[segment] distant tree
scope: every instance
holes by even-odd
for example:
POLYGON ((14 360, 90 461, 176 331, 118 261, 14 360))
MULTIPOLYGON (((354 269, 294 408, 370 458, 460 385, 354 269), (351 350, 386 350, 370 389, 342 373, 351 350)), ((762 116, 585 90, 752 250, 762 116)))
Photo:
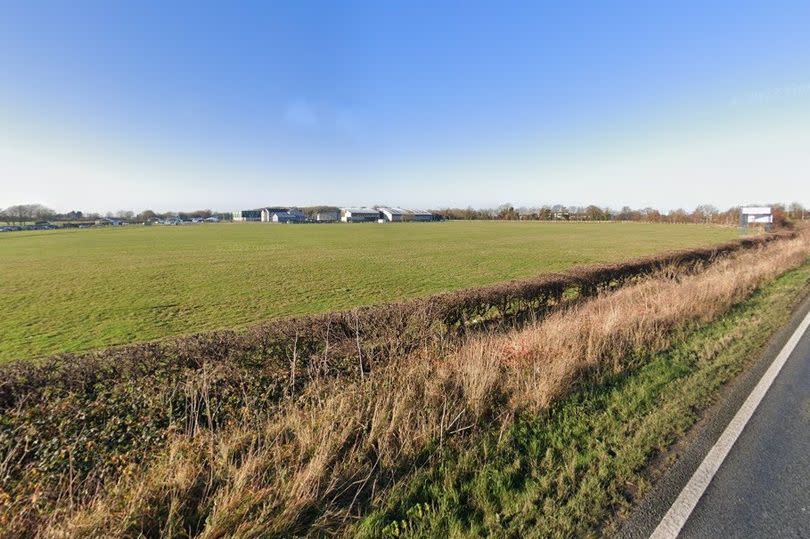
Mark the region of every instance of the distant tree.
POLYGON ((14 223, 23 224, 29 221, 47 220, 52 219, 56 215, 55 211, 40 204, 22 204, 9 207, 4 212, 5 215, 4 220, 8 223, 14 223))
POLYGON ((469 220, 475 220, 480 219, 479 211, 474 210, 471 206, 461 211, 462 218, 469 220))
POLYGON ((696 223, 712 223, 719 213, 719 211, 714 205, 704 204, 696 207, 692 215, 692 221, 696 223))
POLYGON ((538 218, 541 220, 552 220, 553 218, 553 213, 550 207, 546 206, 542 206, 538 212, 538 218))
POLYGON ((733 226, 739 224, 741 208, 738 205, 737 207, 733 207, 726 210, 717 214, 714 219, 714 222, 718 224, 729 225, 733 226))
POLYGON ((628 206, 624 206, 615 216, 615 219, 625 221, 636 221, 640 220, 641 216, 640 212, 634 210, 628 206))
POLYGON ((516 211, 519 219, 524 220, 537 220, 538 216, 538 208, 523 207, 519 207, 516 211))
POLYGON ((647 207, 639 211, 641 219, 645 221, 652 222, 661 222, 663 218, 660 212, 656 209, 649 207, 647 207))
POLYGON ((609 214, 604 210, 594 205, 589 205, 582 211, 587 219, 593 221, 605 220, 609 218, 609 214))
POLYGON ((56 212, 54 210, 39 204, 34 204, 31 209, 31 213, 33 220, 38 221, 44 221, 53 219, 56 215, 56 212))
POLYGON ((10 218, 12 223, 22 224, 31 219, 29 207, 26 205, 15 205, 6 209, 7 216, 10 218))
POLYGON ((795 221, 800 220, 805 220, 807 217, 807 212, 803 205, 798 202, 794 202, 789 205, 787 210, 787 214, 790 219, 795 221))
POLYGON ((514 207, 510 204, 503 204, 497 208, 496 213, 496 218, 503 220, 518 220, 518 214, 514 207))
POLYGON ((793 224, 787 216, 787 212, 784 205, 780 204, 772 204, 772 209, 773 225, 777 228, 789 228, 793 226, 793 224))
POLYGON ((138 214, 135 218, 136 221, 141 222, 145 222, 150 221, 156 219, 157 215, 154 211, 150 210, 144 210, 138 214))
POLYGON ((686 223, 689 221, 689 217, 687 213, 684 209, 679 208, 679 209, 672 210, 668 213, 667 220, 671 223, 686 223))

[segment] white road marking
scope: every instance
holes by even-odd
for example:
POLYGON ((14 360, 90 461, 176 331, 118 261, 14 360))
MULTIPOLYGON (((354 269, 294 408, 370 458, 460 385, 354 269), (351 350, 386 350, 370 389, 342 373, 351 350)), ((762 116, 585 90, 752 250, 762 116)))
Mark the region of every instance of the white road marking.
POLYGON ((786 343, 763 376, 702 462, 660 523, 650 537, 654 539, 671 539, 676 538, 735 442, 803 335, 810 325, 810 313, 808 313, 786 343))

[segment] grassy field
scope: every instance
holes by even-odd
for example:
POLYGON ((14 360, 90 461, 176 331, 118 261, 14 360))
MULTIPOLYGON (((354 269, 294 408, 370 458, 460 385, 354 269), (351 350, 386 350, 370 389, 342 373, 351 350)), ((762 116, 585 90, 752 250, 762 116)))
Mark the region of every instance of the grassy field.
POLYGON ((235 327, 272 317, 324 311, 417 296, 564 269, 573 265, 612 261, 666 250, 730 240, 737 234, 733 229, 689 225, 456 222, 423 224, 293 226, 241 224, 8 233, 0 235, 0 361, 68 351, 77 351, 222 327, 235 327))

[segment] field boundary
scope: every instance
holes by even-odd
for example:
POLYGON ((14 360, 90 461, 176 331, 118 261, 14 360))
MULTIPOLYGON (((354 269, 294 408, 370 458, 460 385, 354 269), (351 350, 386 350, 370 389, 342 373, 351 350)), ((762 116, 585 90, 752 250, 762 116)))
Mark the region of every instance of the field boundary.
POLYGON ((292 377, 284 393, 299 391, 310 379, 341 372, 358 372, 360 376, 393 357, 400 357, 424 346, 440 349, 480 327, 490 328, 494 325, 514 326, 581 299, 612 289, 669 267, 680 272, 688 272, 736 251, 760 247, 772 241, 794 238, 797 233, 787 231, 700 248, 671 251, 656 255, 636 258, 620 263, 575 267, 563 272, 439 294, 401 302, 387 303, 328 313, 275 319, 240 330, 216 330, 74 354, 66 353, 35 359, 10 361, 0 366, 0 411, 12 408, 23 399, 38 399, 45 387, 52 393, 91 393, 97 384, 112 379, 130 380, 162 370, 180 372, 186 369, 198 370, 208 363, 234 363, 241 366, 272 368, 292 377))

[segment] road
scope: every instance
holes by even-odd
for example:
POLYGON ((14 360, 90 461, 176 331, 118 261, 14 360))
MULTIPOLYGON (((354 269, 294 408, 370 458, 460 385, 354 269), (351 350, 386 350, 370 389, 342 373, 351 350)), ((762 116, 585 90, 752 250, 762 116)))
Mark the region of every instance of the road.
MULTIPOLYGON (((810 329, 805 329, 762 399, 725 456, 702 494, 692 495, 697 504, 679 518, 687 518, 678 536, 683 538, 784 537, 810 537, 810 329)), ((657 528, 662 533, 661 519, 677 510, 670 510, 676 500, 688 495, 682 494, 684 486, 692 484, 706 465, 703 461, 707 454, 715 453, 721 433, 757 384, 793 331, 808 315, 810 302, 806 301, 789 327, 778 336, 753 373, 739 383, 725 405, 716 410, 718 417, 708 423, 681 460, 642 503, 618 535, 625 537, 647 537, 657 528)), ((659 537, 672 537, 672 530, 668 530, 659 537)))

